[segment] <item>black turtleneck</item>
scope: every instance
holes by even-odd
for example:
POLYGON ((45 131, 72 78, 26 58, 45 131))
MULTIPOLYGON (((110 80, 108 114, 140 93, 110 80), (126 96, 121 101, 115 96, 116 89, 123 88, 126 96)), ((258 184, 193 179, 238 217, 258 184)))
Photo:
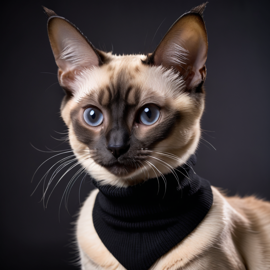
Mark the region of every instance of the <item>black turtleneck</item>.
POLYGON ((119 262, 128 270, 147 270, 162 256, 179 243, 196 228, 208 212, 213 202, 213 197, 211 187, 208 181, 201 178, 190 167, 195 164, 196 159, 193 155, 187 164, 175 170, 177 177, 173 173, 165 175, 166 181, 166 185, 161 177, 150 179, 143 183, 125 188, 119 188, 108 185, 102 185, 94 180, 94 184, 100 191, 97 195, 93 211, 93 221, 95 229, 104 245, 119 262))

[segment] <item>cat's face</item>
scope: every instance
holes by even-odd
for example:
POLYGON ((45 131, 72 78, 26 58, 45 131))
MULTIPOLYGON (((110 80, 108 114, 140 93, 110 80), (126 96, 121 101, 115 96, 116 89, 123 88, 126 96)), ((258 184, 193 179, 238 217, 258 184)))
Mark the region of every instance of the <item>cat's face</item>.
POLYGON ((69 142, 76 156, 85 169, 97 180, 118 186, 127 186, 169 172, 174 168, 185 163, 190 156, 196 150, 200 136, 200 120, 204 107, 204 92, 202 87, 206 72, 205 65, 207 50, 207 39, 205 27, 201 15, 203 7, 201 6, 180 18, 169 31, 153 54, 117 56, 96 50, 75 27, 63 18, 59 17, 47 10, 50 17, 48 25, 49 36, 56 62, 59 68, 59 82, 68 94, 64 99, 61 108, 61 113, 64 120, 69 129, 69 142))

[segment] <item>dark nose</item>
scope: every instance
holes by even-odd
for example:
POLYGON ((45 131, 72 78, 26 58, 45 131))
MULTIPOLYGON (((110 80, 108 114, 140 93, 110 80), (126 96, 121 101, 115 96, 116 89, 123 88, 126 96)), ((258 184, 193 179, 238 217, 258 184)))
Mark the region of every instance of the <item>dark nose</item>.
POLYGON ((128 151, 129 147, 129 145, 125 144, 121 144, 123 145, 108 145, 107 149, 112 153, 115 158, 118 158, 119 157, 128 151))
POLYGON ((122 155, 127 152, 130 146, 130 142, 128 130, 125 126, 121 125, 123 126, 112 128, 107 135, 107 148, 113 155, 116 159, 120 157, 122 155))

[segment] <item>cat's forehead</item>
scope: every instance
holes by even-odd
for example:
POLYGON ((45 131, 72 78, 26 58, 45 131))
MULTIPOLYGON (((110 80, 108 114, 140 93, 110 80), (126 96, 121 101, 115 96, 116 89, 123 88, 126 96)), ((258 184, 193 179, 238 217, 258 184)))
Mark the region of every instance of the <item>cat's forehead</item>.
POLYGON ((74 89, 76 89, 74 97, 77 103, 86 98, 91 98, 97 100, 102 105, 106 105, 113 99, 116 97, 124 99, 130 104, 137 103, 141 100, 150 96, 163 97, 175 99, 180 93, 184 86, 184 82, 180 76, 172 70, 166 70, 162 67, 150 66, 143 63, 146 57, 145 55, 124 55, 126 56, 109 55, 107 63, 100 67, 96 67, 82 71, 78 74, 76 79, 74 82, 74 89))
POLYGON ((109 73, 113 73, 119 71, 123 69, 128 69, 131 71, 138 72, 140 68, 141 66, 142 68, 142 60, 143 62, 146 58, 146 55, 118 55, 108 54, 110 55, 109 59, 107 63, 107 68, 109 73))

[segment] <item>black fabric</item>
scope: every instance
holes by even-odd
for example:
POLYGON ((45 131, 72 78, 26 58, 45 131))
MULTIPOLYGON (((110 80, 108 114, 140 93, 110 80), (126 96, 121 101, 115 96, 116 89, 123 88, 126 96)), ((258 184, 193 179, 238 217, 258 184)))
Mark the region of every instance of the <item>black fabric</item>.
POLYGON ((161 177, 157 179, 150 179, 143 183, 125 188, 118 188, 108 185, 102 185, 98 182, 94 181, 95 186, 100 190, 96 198, 93 211, 93 220, 94 226, 101 240, 114 257, 128 270, 145 270, 150 268, 157 260, 180 242, 198 226, 208 212, 213 202, 212 190, 208 181, 203 179, 195 174, 191 166, 195 164, 196 158, 194 156, 188 161, 189 166, 185 165, 175 170, 177 177, 173 173, 165 175, 166 181, 166 185, 161 177))

